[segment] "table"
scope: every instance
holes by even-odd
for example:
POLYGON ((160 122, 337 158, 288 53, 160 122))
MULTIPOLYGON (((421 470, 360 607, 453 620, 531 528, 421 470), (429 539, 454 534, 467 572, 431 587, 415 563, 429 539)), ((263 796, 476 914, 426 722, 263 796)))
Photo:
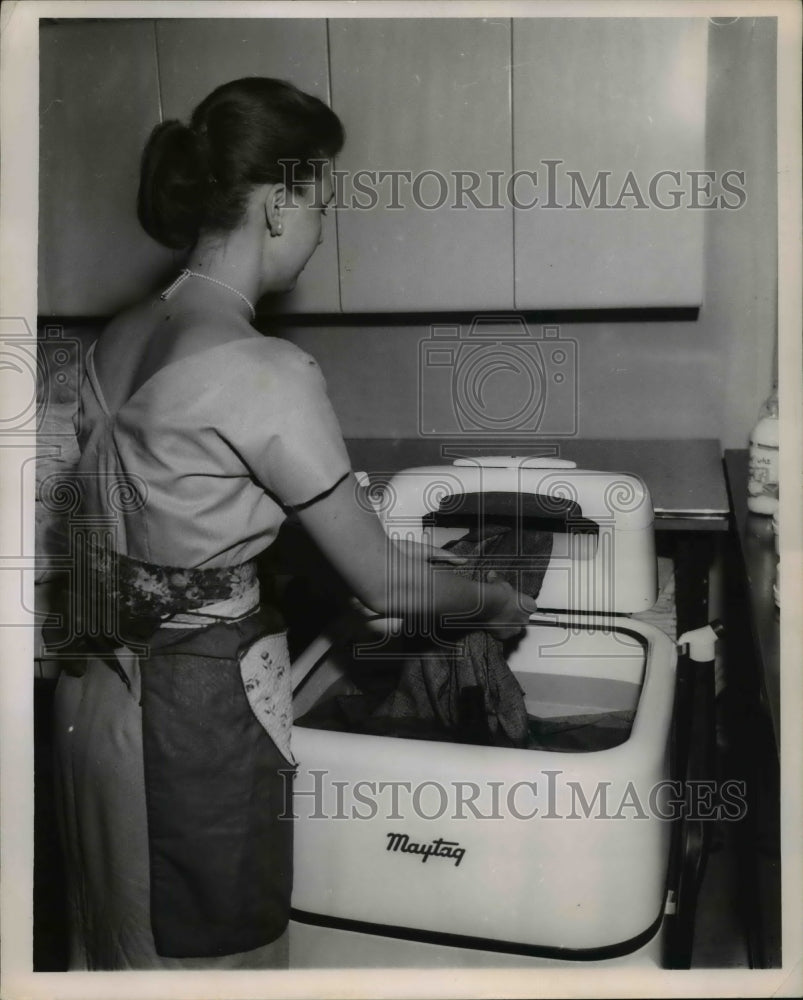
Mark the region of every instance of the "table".
POLYGON ((780 750, 780 624, 779 609, 774 600, 773 585, 776 579, 777 561, 771 517, 751 513, 747 507, 748 456, 747 450, 730 450, 725 452, 725 466, 733 513, 733 529, 741 559, 741 566, 747 586, 753 652, 762 701, 770 715, 777 749, 780 750))
POLYGON ((728 754, 728 765, 746 782, 748 810, 743 822, 738 824, 743 914, 752 966, 757 967, 781 966, 780 750, 780 618, 773 594, 777 562, 771 518, 747 511, 748 451, 742 450, 725 451, 725 471, 733 509, 726 575, 729 584, 727 649, 728 680, 725 722, 733 741, 728 754))

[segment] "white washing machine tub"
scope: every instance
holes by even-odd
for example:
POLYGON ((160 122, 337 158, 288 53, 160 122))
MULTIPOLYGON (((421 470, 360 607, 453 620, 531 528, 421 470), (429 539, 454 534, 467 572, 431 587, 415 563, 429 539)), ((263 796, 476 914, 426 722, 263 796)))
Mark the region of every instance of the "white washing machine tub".
MULTIPOLYGON (((303 919, 328 918, 329 925, 405 933, 414 938, 473 946, 575 958, 602 958, 639 948, 656 931, 664 906, 670 825, 662 782, 668 777, 668 743, 674 684, 675 646, 661 631, 640 623, 585 622, 582 626, 558 619, 532 623, 509 662, 525 693, 528 714, 538 718, 634 716, 628 737, 617 746, 588 753, 478 746, 295 727, 293 740, 300 767, 296 780, 296 825, 294 909, 303 919)), ((343 656, 331 655, 297 695, 302 713, 348 689, 343 656)))
MULTIPOLYGON (((656 600, 650 495, 636 477, 626 477, 630 500, 626 512, 599 511, 594 498, 612 495, 610 474, 517 467, 504 470, 475 467, 445 470, 453 493, 455 475, 468 493, 493 488, 555 496, 565 496, 567 483, 585 518, 601 524, 596 554, 621 550, 628 555, 601 565, 583 555, 582 566, 551 565, 541 593, 561 594, 572 611, 536 614, 507 660, 524 692, 528 714, 546 731, 553 720, 582 716, 585 722, 616 720, 620 735, 605 749, 544 749, 517 749, 313 728, 328 700, 353 691, 353 666, 378 653, 392 658, 396 622, 373 623, 372 632, 330 646, 325 636, 295 668, 298 678, 294 751, 300 765, 295 781, 295 875, 293 906, 296 921, 456 947, 565 960, 603 960, 640 951, 658 932, 666 904, 673 789, 669 779, 669 749, 677 655, 676 644, 656 627, 627 617, 621 610, 642 611, 656 600)), ((412 470, 392 482, 394 503, 382 511, 387 531, 443 543, 420 527, 428 504, 438 506, 437 492, 425 486, 444 469, 412 470), (410 481, 417 496, 411 501, 405 490, 410 481)))

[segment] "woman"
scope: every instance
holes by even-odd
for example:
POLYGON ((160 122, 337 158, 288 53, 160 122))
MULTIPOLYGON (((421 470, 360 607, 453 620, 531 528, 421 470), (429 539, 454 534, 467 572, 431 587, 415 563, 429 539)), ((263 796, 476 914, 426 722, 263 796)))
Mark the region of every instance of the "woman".
POLYGON ((359 601, 379 614, 415 616, 454 613, 492 626, 502 638, 517 632, 536 605, 499 579, 481 585, 451 572, 432 573, 426 589, 414 567, 434 555, 421 546, 395 553, 403 572, 388 573, 388 542, 377 517, 360 502, 341 435, 315 361, 291 344, 261 335, 251 326, 259 297, 291 288, 321 239, 322 218, 333 195, 328 162, 342 147, 343 129, 335 114, 321 102, 280 81, 250 77, 221 86, 198 106, 188 126, 168 121, 154 130, 143 157, 138 214, 146 231, 169 248, 188 249, 186 267, 172 284, 113 319, 88 355, 81 400, 79 480, 84 488, 84 512, 103 527, 89 547, 91 578, 119 615, 78 676, 63 674, 57 692, 56 718, 60 808, 67 856, 72 968, 268 967, 285 965, 292 870, 292 824, 283 818, 293 761, 287 647, 280 615, 269 593, 260 594, 253 559, 270 546, 291 509, 359 601))

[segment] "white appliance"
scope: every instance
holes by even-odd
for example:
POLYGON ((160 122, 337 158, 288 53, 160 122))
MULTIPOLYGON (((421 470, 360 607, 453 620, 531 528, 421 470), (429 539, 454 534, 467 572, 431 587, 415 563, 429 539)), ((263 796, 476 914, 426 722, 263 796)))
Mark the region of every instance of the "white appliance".
MULTIPOLYGON (((292 745, 300 766, 295 782, 295 848, 294 919, 301 924, 350 931, 362 943, 373 935, 440 946, 447 955, 458 949, 563 962, 644 955, 655 964, 657 935, 666 907, 672 804, 678 790, 669 785, 669 747, 677 655, 677 645, 660 629, 627 616, 651 607, 657 597, 652 500, 637 476, 575 469, 569 462, 493 457, 399 472, 386 487, 378 509, 388 536, 443 543, 466 529, 438 526, 438 515, 463 506, 467 499, 506 496, 509 503, 532 501, 558 528, 534 616, 507 661, 523 689, 528 713, 540 719, 605 716, 632 717, 632 726, 619 745, 589 752, 510 748, 371 735, 295 726, 292 745)), ((294 665, 296 719, 334 695, 354 689, 349 679, 362 657, 378 663, 397 654, 401 622, 370 622, 348 635, 323 636, 294 665)))

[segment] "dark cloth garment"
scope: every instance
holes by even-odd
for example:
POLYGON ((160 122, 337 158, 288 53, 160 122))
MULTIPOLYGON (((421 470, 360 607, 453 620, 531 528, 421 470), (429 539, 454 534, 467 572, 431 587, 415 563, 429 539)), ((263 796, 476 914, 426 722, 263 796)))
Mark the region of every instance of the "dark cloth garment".
MULTIPOLYGON (((427 723, 430 731, 439 729, 449 738, 456 741, 523 747, 528 743, 528 719, 522 691, 506 662, 502 642, 484 629, 466 633, 450 648, 435 646, 405 662, 396 689, 371 713, 374 723, 379 720, 400 731, 410 728, 410 720, 417 720, 413 730, 427 723)), ((520 521, 514 524, 488 523, 446 547, 456 554, 468 558, 467 564, 455 570, 474 580, 482 580, 492 568, 519 591, 537 599, 552 550, 552 532, 523 528, 520 521)), ((453 642, 446 631, 443 638, 453 642)))
POLYGON ((545 718, 530 716, 528 726, 529 730, 528 749, 583 753, 607 750, 626 742, 630 734, 635 716, 634 710, 618 710, 609 712, 545 718))
POLYGON ((242 684, 239 657, 264 632, 269 621, 259 612, 242 621, 191 630, 160 629, 151 639, 149 657, 142 665, 142 730, 150 860, 151 921, 157 952, 166 957, 216 956, 252 949, 278 938, 288 923, 292 882, 292 769, 254 714, 242 684))
MULTIPOLYGON (((374 715, 378 707, 377 698, 369 694, 359 694, 325 700, 296 721, 298 726, 344 732, 352 732, 440 742, 488 743, 487 733, 475 722, 473 729, 468 719, 459 729, 459 739, 454 735, 458 730, 444 728, 436 719, 389 718, 374 715)), ((635 714, 632 710, 616 711, 544 718, 528 715, 526 744, 522 749, 580 753, 607 750, 626 742, 630 735, 635 714)))

